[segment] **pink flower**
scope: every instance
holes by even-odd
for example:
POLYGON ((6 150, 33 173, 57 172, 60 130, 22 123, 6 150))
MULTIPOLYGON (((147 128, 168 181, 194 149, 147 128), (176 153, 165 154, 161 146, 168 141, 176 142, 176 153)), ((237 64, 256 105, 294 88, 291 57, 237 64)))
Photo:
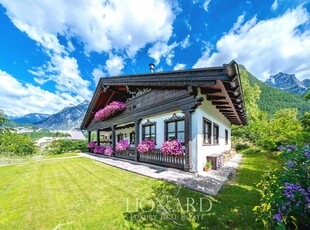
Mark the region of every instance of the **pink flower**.
POLYGON ((140 153, 144 153, 149 152, 155 149, 156 146, 155 145, 154 141, 146 139, 147 140, 144 140, 140 143, 139 143, 137 147, 137 151, 140 153))
POLYGON ((109 118, 117 113, 126 109, 126 104, 125 104, 122 102, 117 101, 113 101, 102 109, 96 112, 95 117, 96 120, 101 121, 107 120, 109 118))
POLYGON ((112 156, 113 154, 113 148, 109 147, 107 148, 106 149, 104 152, 105 155, 112 156))
POLYGON ((96 146, 96 142, 94 141, 88 143, 88 148, 90 149, 94 149, 96 146))
POLYGON ((104 146, 95 146, 94 151, 94 153, 103 155, 105 151, 106 147, 104 146))
POLYGON ((184 150, 183 150, 181 142, 177 140, 173 140, 171 141, 167 141, 163 143, 161 149, 160 147, 161 152, 165 155, 173 155, 177 156, 182 155, 184 154, 184 150))
POLYGON ((130 146, 128 142, 128 140, 123 140, 119 141, 116 145, 116 151, 123 151, 127 150, 130 146))

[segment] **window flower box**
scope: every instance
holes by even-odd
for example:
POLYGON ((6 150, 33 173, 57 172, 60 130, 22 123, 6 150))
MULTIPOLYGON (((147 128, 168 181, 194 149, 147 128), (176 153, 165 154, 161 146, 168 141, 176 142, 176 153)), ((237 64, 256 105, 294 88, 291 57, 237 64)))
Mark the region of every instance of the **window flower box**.
POLYGON ((102 109, 96 112, 95 116, 95 120, 99 121, 103 121, 106 120, 120 112, 126 109, 126 104, 125 104, 122 102, 117 101, 113 101, 102 109))

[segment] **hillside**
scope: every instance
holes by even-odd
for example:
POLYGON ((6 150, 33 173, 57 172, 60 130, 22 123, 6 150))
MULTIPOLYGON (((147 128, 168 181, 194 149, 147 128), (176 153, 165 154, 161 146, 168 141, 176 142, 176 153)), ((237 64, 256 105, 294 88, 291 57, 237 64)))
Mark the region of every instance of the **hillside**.
POLYGON ((31 124, 39 122, 49 117, 51 115, 47 114, 35 113, 32 113, 25 115, 21 117, 11 119, 15 122, 21 124, 31 124))
MULTIPOLYGON (((260 88, 262 92, 260 96, 260 100, 258 101, 258 105, 262 111, 266 111, 268 114, 272 115, 277 111, 286 108, 298 108, 298 117, 302 117, 305 112, 310 111, 310 102, 305 100, 302 95, 295 94, 293 93, 285 92, 279 89, 274 88, 263 82, 258 79, 250 73, 248 71, 248 78, 251 85, 257 84, 260 88)), ((240 68, 244 68, 242 65, 240 68)))
POLYGON ((80 128, 80 125, 87 109, 89 104, 88 100, 84 102, 76 106, 73 106, 65 108, 59 112, 50 116, 46 119, 39 122, 35 123, 38 127, 51 130, 71 130, 76 128, 80 128))

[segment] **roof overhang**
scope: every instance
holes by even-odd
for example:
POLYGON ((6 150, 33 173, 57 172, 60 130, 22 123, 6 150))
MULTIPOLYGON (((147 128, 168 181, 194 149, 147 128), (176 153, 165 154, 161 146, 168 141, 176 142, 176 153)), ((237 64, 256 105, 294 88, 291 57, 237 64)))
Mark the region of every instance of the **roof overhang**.
POLYGON ((177 89, 177 88, 190 90, 194 88, 200 88, 202 94, 205 94, 208 100, 212 101, 212 103, 232 124, 239 125, 247 125, 246 114, 238 66, 236 62, 234 61, 221 67, 203 68, 188 70, 184 70, 165 72, 159 72, 144 74, 128 75, 105 78, 101 78, 98 84, 82 123, 81 129, 86 129, 94 117, 95 112, 109 103, 114 100, 125 101, 130 95, 131 90, 141 88, 170 88, 177 89))

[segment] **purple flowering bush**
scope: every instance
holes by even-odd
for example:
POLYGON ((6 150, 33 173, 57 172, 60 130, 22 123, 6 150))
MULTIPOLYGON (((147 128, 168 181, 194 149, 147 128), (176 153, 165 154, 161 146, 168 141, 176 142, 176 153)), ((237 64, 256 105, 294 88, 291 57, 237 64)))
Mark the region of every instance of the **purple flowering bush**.
POLYGON ((112 156, 113 154, 113 148, 109 147, 105 149, 104 154, 108 156, 112 156))
POLYGON ((95 154, 98 154, 103 155, 106 149, 106 147, 104 146, 95 146, 94 151, 95 154))
POLYGON ((139 143, 137 147, 137 151, 140 153, 144 153, 149 152, 155 149, 156 147, 155 143, 154 142, 154 141, 146 139, 144 140, 140 143, 139 143))
POLYGON ((285 147, 280 145, 279 150, 281 151, 280 156, 283 160, 282 168, 280 169, 272 170, 268 172, 263 176, 263 180, 257 185, 261 190, 261 205, 254 207, 253 211, 257 214, 257 221, 262 221, 266 227, 271 228, 283 229, 292 228, 310 228, 310 149, 308 144, 302 148, 298 148, 292 144, 285 147))
POLYGON ((130 146, 128 140, 123 140, 119 141, 116 145, 116 151, 123 151, 127 150, 130 146))
POLYGON ((177 140, 173 140, 169 141, 165 141, 162 145, 160 149, 163 154, 166 155, 172 155, 177 156, 182 155, 184 154, 184 150, 183 150, 181 142, 177 140))
POLYGON ((126 105, 122 102, 117 101, 113 101, 102 109, 96 112, 95 117, 95 119, 99 121, 103 121, 106 120, 119 112, 120 112, 126 109, 126 105))
POLYGON ((89 142, 87 146, 88 146, 89 149, 94 149, 96 146, 96 142, 94 141, 90 141, 92 142, 89 142))

